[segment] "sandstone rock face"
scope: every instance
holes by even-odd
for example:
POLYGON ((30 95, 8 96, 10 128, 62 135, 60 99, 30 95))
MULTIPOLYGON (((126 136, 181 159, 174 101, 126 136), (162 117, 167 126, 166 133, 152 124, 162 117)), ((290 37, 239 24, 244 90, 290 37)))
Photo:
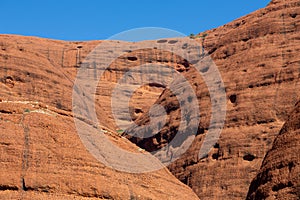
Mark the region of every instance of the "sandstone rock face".
POLYGON ((258 174, 254 179, 251 184, 248 194, 247 199, 288 199, 290 200, 295 199, 295 200, 300 198, 300 157, 299 153, 300 147, 300 103, 298 102, 295 109, 291 114, 278 135, 275 140, 272 148, 267 154, 263 161, 262 166, 258 174))
MULTIPOLYGON (((155 172, 140 174, 134 174, 117 171, 106 166, 95 159, 85 148, 76 132, 72 111, 72 90, 77 68, 84 57, 97 45, 99 41, 80 43, 56 41, 28 37, 0 35, 0 136, 0 199, 198 199, 191 189, 179 181, 166 168, 155 172)), ((105 114, 105 108, 98 105, 96 110, 108 138, 119 147, 132 152, 140 153, 139 148, 115 132, 114 125, 105 114)))
MULTIPOLYGON (((299 1, 272 1, 267 7, 216 29, 200 34, 195 38, 209 53, 218 67, 224 81, 228 98, 227 105, 227 114, 224 128, 219 140, 212 148, 207 157, 199 158, 198 153, 208 129, 211 115, 211 102, 207 88, 201 77, 193 78, 198 75, 191 69, 183 73, 193 83, 199 102, 201 113, 200 126, 195 139, 189 150, 179 159, 169 166, 170 171, 183 182, 190 186, 198 195, 202 199, 245 199, 251 181, 256 174, 266 153, 271 147, 273 141, 299 97, 299 71, 300 63, 299 56, 300 47, 299 32, 300 28, 299 21, 300 6, 299 1)), ((170 113, 169 122, 155 137, 143 139, 131 138, 131 140, 143 148, 152 151, 165 146, 172 138, 172 134, 178 130, 180 119, 180 109, 173 96, 169 91, 165 90, 155 103, 163 105, 174 105, 174 109, 170 113)), ((150 119, 146 112, 135 121, 139 124, 146 124, 150 119)), ((138 129, 130 128, 126 132, 133 132, 138 129)))
MULTIPOLYGON (((169 51, 162 51, 156 48, 165 43, 177 43, 176 39, 152 41, 153 48, 125 52, 111 63, 101 78, 94 93, 96 101, 96 113, 99 121, 111 141, 128 151, 139 152, 137 147, 115 132, 118 127, 112 112, 111 103, 112 91, 121 77, 130 69, 145 64, 157 64, 171 67, 179 74, 186 78, 195 92, 200 110, 200 120, 199 127, 194 133, 196 137, 187 152, 180 158, 167 167, 180 180, 192 188, 201 199, 245 199, 251 181, 257 173, 264 157, 299 97, 300 58, 299 19, 300 9, 299 1, 274 0, 265 8, 220 27, 198 35, 195 39, 209 54, 217 66, 224 82, 227 96, 226 120, 220 139, 212 147, 206 156, 198 158, 198 153, 210 126, 211 112, 212 108, 209 90, 202 76, 195 69, 193 63, 169 51)), ((197 198, 189 188, 175 179, 166 169, 156 172, 135 175, 118 172, 106 167, 91 156, 80 141, 73 121, 72 104, 72 89, 77 70, 89 52, 95 48, 102 41, 82 42, 65 42, 26 37, 3 35, 0 38, 0 112, 1 146, 0 167, 0 198, 24 199, 41 198, 57 199, 90 198, 123 199, 190 199, 197 198)), ((181 120, 181 112, 180 103, 172 91, 160 84, 147 84, 137 89, 130 101, 129 106, 130 115, 137 125, 147 125, 150 121, 149 114, 151 106, 155 103, 164 107, 168 116, 165 124, 155 136, 144 139, 127 136, 132 142, 151 152, 164 147, 173 139, 181 120)), ((111 47, 122 49, 128 42, 111 41, 111 47)), ((132 126, 125 133, 138 132, 138 127, 132 126)), ((155 67, 148 75, 161 74, 155 67)), ((104 53, 105 57, 113 56, 113 51, 104 53)), ((129 119, 122 119, 120 124, 128 124, 129 119)), ((189 93, 182 94, 189 102, 189 93)), ((209 74, 210 68, 206 68, 202 71, 209 74)), ((146 79, 145 75, 141 74, 140 79, 146 79)), ((124 104, 120 98, 120 105, 124 104)))

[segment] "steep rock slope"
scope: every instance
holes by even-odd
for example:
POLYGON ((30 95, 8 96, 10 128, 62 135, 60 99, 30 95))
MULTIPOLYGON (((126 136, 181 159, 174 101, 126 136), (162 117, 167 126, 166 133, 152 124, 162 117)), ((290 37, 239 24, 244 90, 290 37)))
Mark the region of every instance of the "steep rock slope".
MULTIPOLYGON (((225 84, 228 99, 225 125, 220 138, 205 158, 198 158, 198 153, 209 126, 211 104, 208 91, 204 82, 198 78, 194 78, 196 73, 191 70, 187 71, 186 75, 193 84, 196 91, 201 112, 200 127, 192 146, 182 157, 169 166, 170 171, 183 182, 190 186, 202 199, 240 199, 245 198, 251 181, 256 174, 266 153, 271 147, 273 141, 293 107, 299 97, 299 82, 300 62, 299 58, 300 44, 299 36, 300 26, 299 20, 300 8, 300 1, 286 1, 273 1, 265 8, 218 28, 198 35, 196 39, 209 53, 218 67, 225 84)), ((170 121, 155 137, 143 139, 130 137, 133 142, 150 151, 158 149, 169 143, 178 128, 180 120, 180 109, 176 100, 170 92, 165 90, 155 103, 163 105, 174 105, 169 117, 170 121)), ((141 125, 149 123, 149 117, 146 112, 135 121, 141 125)), ((138 131, 137 127, 133 127, 127 130, 128 133, 138 131)))
MULTIPOLYGON (((129 67, 133 67, 146 63, 159 63, 173 67, 189 80, 198 97, 201 116, 199 130, 192 146, 181 158, 168 167, 173 174, 193 189, 201 199, 238 199, 245 198, 250 182, 257 172, 266 153, 271 147, 272 142, 299 96, 299 17, 299 1, 283 1, 277 0, 270 3, 267 7, 221 27, 199 35, 196 39, 211 55, 219 69, 226 87, 227 97, 227 116, 224 129, 220 139, 206 157, 198 158, 199 149, 209 126, 211 104, 208 90, 200 75, 192 68, 192 64, 175 55, 159 51, 155 49, 131 52, 116 60, 104 76, 96 91, 98 120, 112 133, 111 140, 126 149, 137 150, 130 144, 121 142, 114 130, 118 128, 115 123, 110 108, 111 90, 119 79, 129 67)), ((74 78, 78 67, 85 56, 100 42, 70 43, 25 37, 1 36, 1 85, 0 90, 3 109, 1 123, 15 134, 20 134, 22 139, 18 142, 21 146, 19 150, 11 149, 15 141, 6 127, 2 133, 8 142, 2 142, 3 160, 1 169, 5 171, 1 180, 8 180, 1 188, 10 190, 1 194, 21 195, 44 194, 50 196, 54 194, 66 195, 108 198, 126 198, 143 194, 138 186, 145 184, 138 182, 135 186, 134 182, 140 180, 140 175, 135 179, 128 175, 129 185, 133 186, 133 196, 131 189, 113 190, 110 185, 122 185, 123 173, 117 175, 110 179, 117 181, 104 187, 94 180, 95 185, 87 186, 95 176, 89 175, 98 172, 101 165, 106 171, 106 168, 94 160, 91 171, 81 176, 74 170, 76 162, 67 160, 79 160, 82 156, 87 157, 83 162, 93 159, 82 146, 75 153, 74 148, 81 144, 78 137, 77 143, 73 140, 75 128, 71 119, 72 102, 71 95, 74 78), (49 163, 43 169, 49 167, 48 171, 53 172, 57 170, 69 177, 76 178, 81 182, 55 177, 54 185, 43 182, 48 180, 49 174, 42 176, 42 169, 35 167, 45 155, 49 163), (16 159, 21 163, 15 163, 20 173, 11 181, 5 174, 16 170, 6 171, 7 167, 13 164, 16 159), (50 130, 43 137, 47 142, 38 142, 42 147, 34 143, 30 138, 40 137, 35 133, 50 130), (39 121, 45 115, 58 117, 57 121, 52 119, 46 120, 46 125, 39 121), (72 145, 62 152, 74 152, 75 156, 66 155, 55 149, 72 145), (61 143, 55 140, 60 137, 60 129, 65 131, 61 143), (61 169, 60 163, 67 167, 61 169), (87 177, 86 181, 81 181, 83 177, 87 177), (57 164, 52 169, 51 163, 57 164), (71 143, 65 144, 67 138, 71 143), (52 146, 47 143, 53 140, 52 146), (41 194, 39 191, 50 191, 41 194), (64 161, 63 156, 69 158, 64 161), (44 177, 40 181, 37 177, 44 177), (120 193, 128 195, 122 197, 120 193), (22 108, 19 104, 26 105, 22 108), (16 156, 13 152, 19 152, 16 156)), ((149 107, 155 102, 169 108, 169 122, 156 137, 145 140, 132 138, 138 145, 150 151, 160 148, 170 141, 179 124, 179 105, 171 92, 158 85, 150 85, 139 88, 131 102, 131 116, 139 124, 149 123, 148 113, 149 107)), ((175 195, 194 196, 188 189, 166 184, 161 185, 153 195, 158 194, 167 188, 167 194, 174 193, 174 198, 181 197, 175 195)), ((142 196, 142 198, 164 198, 165 196, 142 196)), ((153 41, 157 46, 161 42, 175 42, 171 41, 153 41)), ((99 180, 108 180, 107 176, 101 175, 99 180)), ((162 180, 158 179, 153 186, 162 180)), ((87 166, 83 164, 77 168, 87 166)))
MULTIPOLYGON (((150 173, 140 174, 133 174, 116 171, 97 161, 85 148, 76 132, 72 111, 72 89, 77 67, 85 56, 100 42, 98 41, 81 43, 57 41, 28 37, 0 35, 0 131, 0 199, 143 199, 198 199, 192 190, 179 181, 166 169, 150 173)), ((123 149, 139 153, 139 148, 118 135, 114 130, 114 126, 106 116, 102 107, 97 105, 97 112, 109 139, 123 149)))
POLYGON ((268 152, 263 162, 258 174, 252 182, 249 190, 247 199, 288 199, 290 200, 295 199, 295 200, 300 198, 300 157, 299 153, 300 149, 300 102, 298 102, 295 107, 294 111, 290 114, 289 118, 282 128, 279 134, 276 138, 273 145, 272 149, 268 152))

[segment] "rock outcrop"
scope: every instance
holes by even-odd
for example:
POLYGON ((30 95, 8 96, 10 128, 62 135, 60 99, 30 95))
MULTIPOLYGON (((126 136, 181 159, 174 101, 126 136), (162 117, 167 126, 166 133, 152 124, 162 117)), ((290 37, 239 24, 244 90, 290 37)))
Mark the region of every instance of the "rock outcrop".
MULTIPOLYGON (((176 43, 175 39, 153 41, 153 48, 134 51, 127 51, 113 62, 102 76, 95 93, 97 117, 110 140, 124 149, 139 153, 138 147, 116 133, 117 126, 110 105, 112 91, 118 81, 130 68, 149 63, 172 67, 189 81, 198 99, 200 111, 200 128, 194 133, 196 136, 189 150, 167 168, 183 183, 181 183, 165 169, 155 172, 140 175, 118 172, 103 165, 90 155, 79 140, 73 120, 72 105, 72 89, 77 71, 84 58, 102 41, 82 42, 67 42, 17 36, 0 35, 0 133, 1 137, 0 148, 0 198, 22 199, 43 198, 55 199, 60 198, 152 199, 198 199, 195 195, 184 183, 193 189, 200 199, 245 199, 252 179, 256 176, 267 151, 271 149, 273 141, 300 96, 299 90, 300 64, 299 54, 300 48, 299 30, 300 1, 273 0, 267 7, 220 27, 195 36, 195 40, 207 51, 217 66, 224 82, 227 96, 225 125, 219 140, 204 157, 198 158, 199 150, 209 129, 212 107, 208 88, 202 77, 193 67, 192 63, 171 52, 158 50, 161 43, 176 43)), ((137 124, 142 125, 149 123, 149 108, 155 103, 164 106, 168 115, 167 122, 156 136, 144 139, 140 138, 128 137, 132 142, 149 151, 160 149, 172 140, 180 124, 180 104, 172 92, 162 85, 149 84, 138 88, 131 99, 129 106, 131 117, 137 124)), ((113 41, 110 45, 121 49, 126 43, 113 41)), ((271 187, 271 183, 260 187, 266 195, 271 187)), ((124 131, 127 133, 136 131, 136 126, 124 131)), ((114 52, 106 52, 105 56, 112 56, 114 52)), ((277 181, 280 195, 282 185, 277 181)), ((281 183, 290 187, 289 181, 281 183)), ((266 166, 273 162, 265 161, 266 166)), ((203 73, 210 72, 208 67, 203 73)), ((126 118, 122 123, 129 123, 126 118)), ((157 73, 154 68, 151 73, 157 73)))
POLYGON ((300 102, 298 102, 294 111, 290 114, 289 118, 282 128, 275 140, 272 148, 267 154, 263 162, 258 174, 251 183, 247 198, 248 199, 282 199, 290 200, 294 199, 296 200, 300 198, 300 157, 299 153, 300 149, 300 102))
MULTIPOLYGON (((84 57, 97 45, 99 41, 81 43, 57 41, 29 37, 0 35, 0 138, 0 199, 198 199, 192 190, 178 180, 166 168, 155 172, 140 174, 133 174, 117 171, 106 166, 94 158, 85 148, 76 132, 72 110, 72 88, 78 66, 84 57)), ((116 132, 113 125, 106 116, 102 106, 97 106, 97 111, 107 137, 119 147, 129 151, 140 153, 139 148, 120 136, 116 132)))
MULTIPOLYGON (((206 85, 200 78, 192 79, 195 74, 192 70, 183 72, 195 86, 201 112, 200 127, 194 142, 188 151, 179 159, 169 166, 170 171, 183 182, 190 186, 202 199, 245 199, 251 181, 256 174, 266 153, 270 149, 275 138, 299 97, 299 74, 300 62, 299 58, 300 2, 295 0, 287 1, 273 1, 265 8, 257 11, 223 26, 200 34, 194 38, 207 50, 218 67, 225 84, 228 101, 225 125, 219 140, 205 158, 198 158, 198 153, 208 129, 211 115, 211 103, 206 85)), ((172 133, 178 130, 180 119, 180 110, 177 103, 170 116, 171 122, 155 137, 143 139, 131 138, 131 140, 140 146, 151 151, 160 148, 169 143, 172 138, 172 133)), ((173 105, 175 101, 171 93, 165 90, 155 103, 165 105, 173 105)), ((147 112, 135 121, 139 124, 144 124, 150 120, 147 112)), ((135 132, 132 128, 126 131, 135 132)))

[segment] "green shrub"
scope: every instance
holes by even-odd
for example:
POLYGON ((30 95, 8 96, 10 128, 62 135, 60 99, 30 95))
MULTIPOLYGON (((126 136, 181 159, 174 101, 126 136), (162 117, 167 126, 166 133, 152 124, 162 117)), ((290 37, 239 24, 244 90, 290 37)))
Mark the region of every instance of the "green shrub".
POLYGON ((24 111, 24 113, 30 113, 30 111, 27 107, 24 111))
POLYGON ((192 39, 196 38, 194 37, 196 36, 192 33, 188 36, 192 39))
POLYGON ((200 37, 204 38, 208 36, 209 35, 205 32, 203 33, 202 34, 200 37))

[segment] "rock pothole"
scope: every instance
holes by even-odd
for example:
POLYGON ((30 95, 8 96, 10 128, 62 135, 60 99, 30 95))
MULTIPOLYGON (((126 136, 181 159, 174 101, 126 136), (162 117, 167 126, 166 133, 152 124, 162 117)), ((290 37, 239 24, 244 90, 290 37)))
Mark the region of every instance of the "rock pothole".
POLYGON ((249 161, 253 161, 256 157, 254 155, 250 154, 247 154, 243 156, 243 160, 249 161))
POLYGON ((126 58, 130 61, 134 61, 138 60, 138 58, 134 56, 129 56, 126 58))
POLYGON ((15 83, 13 77, 9 76, 6 76, 4 79, 4 84, 9 87, 12 88, 14 87, 15 83))
POLYGON ((235 94, 233 94, 229 96, 229 99, 232 104, 235 104, 237 100, 237 95, 235 94))

